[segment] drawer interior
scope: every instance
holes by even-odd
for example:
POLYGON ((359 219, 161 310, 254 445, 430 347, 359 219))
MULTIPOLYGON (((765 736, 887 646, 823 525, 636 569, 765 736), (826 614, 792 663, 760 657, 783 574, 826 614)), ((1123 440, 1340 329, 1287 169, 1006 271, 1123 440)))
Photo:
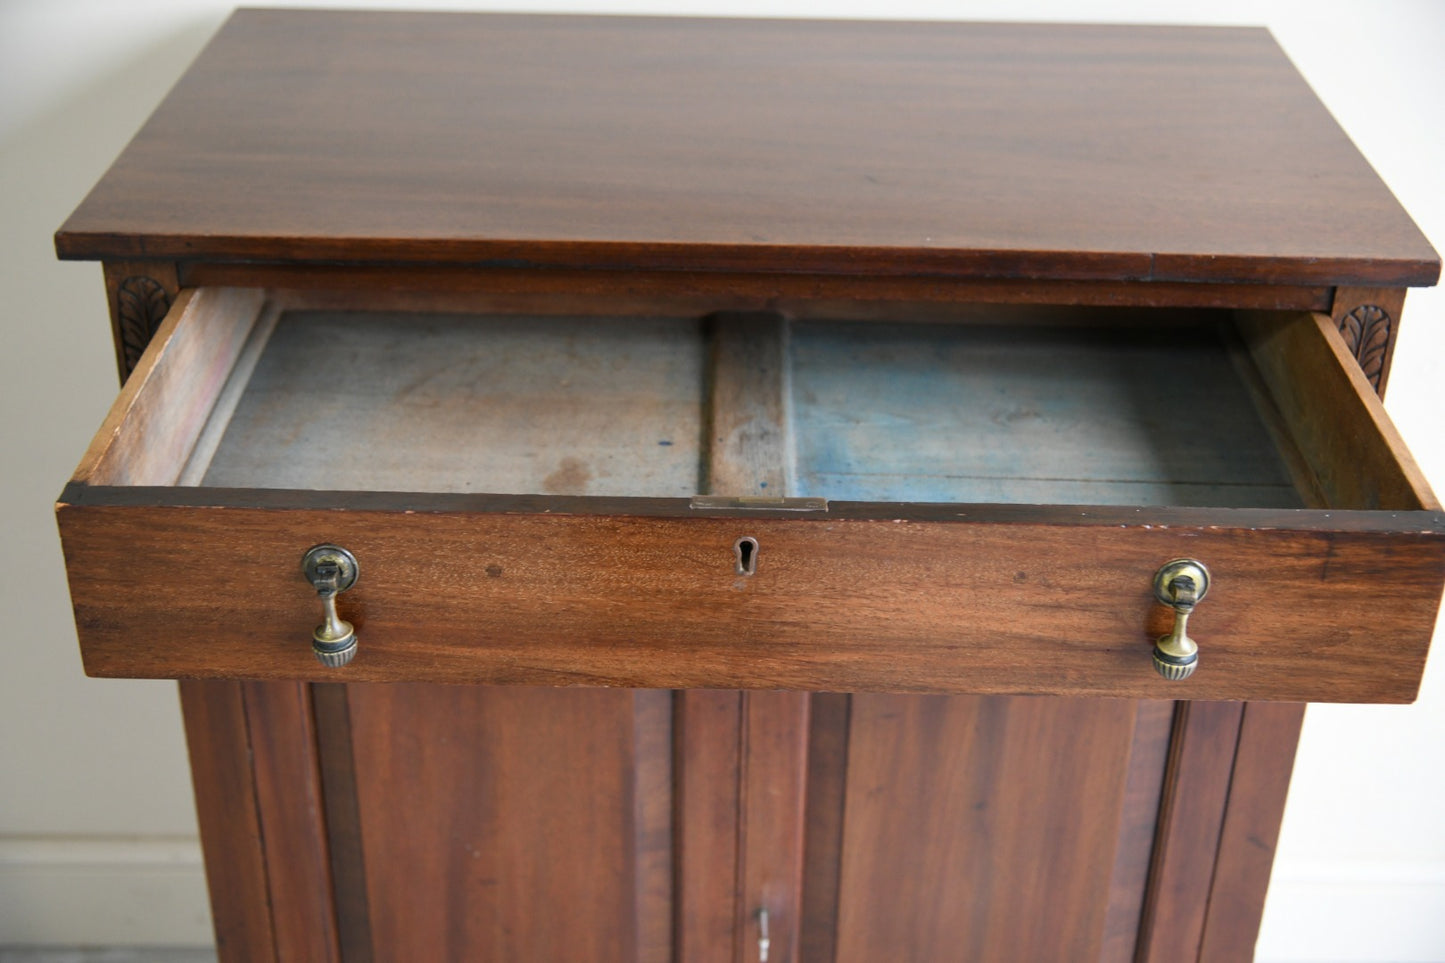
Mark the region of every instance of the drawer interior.
MULTIPOLYGON (((1290 508, 1306 504, 1289 470, 1289 438, 1253 373, 1244 345, 1226 318, 1207 316, 1169 324, 1078 325, 1057 320, 1025 325, 820 322, 752 326, 778 341, 776 370, 748 374, 773 381, 756 389, 775 394, 780 441, 769 449, 788 495, 855 501, 1131 505, 1290 508)), ((182 483, 248 488, 684 497, 708 491, 714 341, 733 320, 697 319, 533 317, 285 310, 251 337, 254 362, 237 365, 182 476, 182 483)), ((767 494, 769 479, 758 478, 750 493, 767 494)))
POLYGON ((567 316, 335 309, 316 297, 241 289, 200 289, 178 303, 75 478, 92 485, 176 485, 208 488, 670 498, 698 496, 796 497, 845 502, 1240 508, 1435 509, 1434 498, 1327 319, 1309 314, 1136 312, 1084 319, 1063 309, 1012 316, 981 307, 955 322, 790 320, 764 311, 699 317, 567 316))
POLYGON ((1002 325, 800 325, 793 331, 791 393, 799 493, 838 500, 1234 507, 1301 507, 1302 501, 1239 366, 1223 319, 1160 326, 1002 325))
POLYGON ((316 621, 316 595, 298 573, 298 559, 321 542, 346 546, 368 573, 343 600, 367 648, 345 671, 348 680, 1006 693, 1312 701, 1408 700, 1415 693, 1445 577, 1441 510, 1328 317, 1306 314, 1008 312, 980 306, 950 318, 838 321, 757 311, 670 318, 637 311, 585 316, 399 304, 345 310, 322 295, 219 288, 182 292, 64 493, 58 510, 87 670, 97 675, 333 679, 303 645, 316 621), (1173 618, 1151 588, 1161 564, 1195 557, 1213 573, 1205 614, 1209 666, 1179 684, 1160 679, 1148 655, 1173 618), (215 590, 215 557, 247 616, 215 590))
POLYGON ((237 395, 234 411, 220 409, 206 433, 219 436, 213 455, 202 446, 185 478, 220 487, 685 497, 699 492, 706 353, 700 322, 648 319, 620 320, 298 311, 281 314, 251 373, 241 373, 227 391, 237 395))

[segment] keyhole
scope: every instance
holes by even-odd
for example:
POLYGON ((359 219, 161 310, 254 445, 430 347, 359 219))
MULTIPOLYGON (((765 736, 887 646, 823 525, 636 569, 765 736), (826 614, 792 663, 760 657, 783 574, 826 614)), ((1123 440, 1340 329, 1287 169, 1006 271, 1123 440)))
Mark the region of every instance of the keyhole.
POLYGON ((755 575, 758 551, 758 543, 753 537, 743 536, 736 541, 734 547, 736 558, 736 571, 738 575, 748 576, 755 575))

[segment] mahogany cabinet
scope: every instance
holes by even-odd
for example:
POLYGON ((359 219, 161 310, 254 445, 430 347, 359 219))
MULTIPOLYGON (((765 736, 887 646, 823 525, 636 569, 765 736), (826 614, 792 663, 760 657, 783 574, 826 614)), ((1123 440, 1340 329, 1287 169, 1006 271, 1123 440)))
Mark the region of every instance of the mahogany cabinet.
POLYGON ((57 508, 87 673, 180 679, 219 948, 225 960, 1231 960, 1251 957, 1304 702, 1413 700, 1445 580, 1445 515, 1379 405, 1406 287, 1436 282, 1439 259, 1263 30, 596 18, 246 10, 234 15, 56 237, 60 256, 103 261, 124 388, 57 508))

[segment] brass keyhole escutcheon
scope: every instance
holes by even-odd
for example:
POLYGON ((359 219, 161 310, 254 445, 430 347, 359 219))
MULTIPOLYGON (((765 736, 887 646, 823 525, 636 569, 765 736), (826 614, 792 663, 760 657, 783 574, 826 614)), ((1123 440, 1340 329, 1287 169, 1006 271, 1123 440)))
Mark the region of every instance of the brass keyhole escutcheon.
POLYGON ((302 573, 315 589, 323 607, 323 622, 313 630, 312 647, 318 661, 329 667, 346 666, 355 657, 358 640, 352 624, 340 618, 336 606, 336 597, 354 585, 359 575, 359 566, 354 556, 348 550, 332 544, 322 544, 309 549, 302 558, 302 573))
POLYGON ((753 576, 756 572, 759 546, 757 540, 750 536, 743 536, 734 543, 735 569, 736 574, 743 576, 753 576))
POLYGON ((1156 641, 1153 654, 1153 664, 1157 672, 1166 679, 1176 682, 1188 678, 1197 668, 1199 656, 1198 644, 1186 634, 1188 620, 1198 602, 1203 599, 1210 585, 1210 574, 1201 562, 1188 558, 1172 560, 1161 567, 1155 574, 1153 588, 1156 599, 1174 610, 1175 620, 1171 632, 1156 641))

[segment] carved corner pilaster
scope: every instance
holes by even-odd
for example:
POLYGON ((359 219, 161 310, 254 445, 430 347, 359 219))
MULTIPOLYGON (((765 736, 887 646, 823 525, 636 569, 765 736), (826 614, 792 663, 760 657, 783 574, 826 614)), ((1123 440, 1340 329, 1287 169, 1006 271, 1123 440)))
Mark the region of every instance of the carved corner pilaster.
POLYGON ((122 383, 134 369, 167 313, 179 289, 176 267, 172 262, 127 262, 105 262, 104 271, 118 367, 122 383))
POLYGON ((1379 395, 1384 395, 1405 294, 1404 288, 1365 288, 1337 287, 1331 316, 1366 377, 1379 395))

